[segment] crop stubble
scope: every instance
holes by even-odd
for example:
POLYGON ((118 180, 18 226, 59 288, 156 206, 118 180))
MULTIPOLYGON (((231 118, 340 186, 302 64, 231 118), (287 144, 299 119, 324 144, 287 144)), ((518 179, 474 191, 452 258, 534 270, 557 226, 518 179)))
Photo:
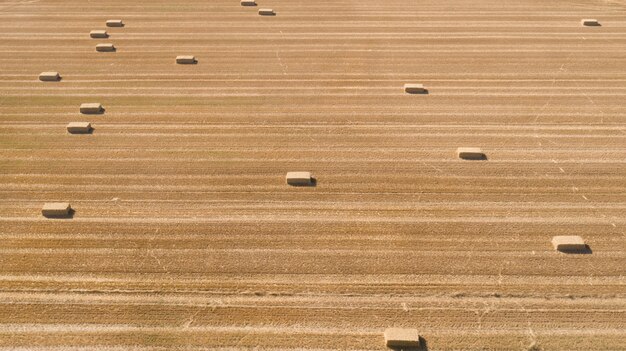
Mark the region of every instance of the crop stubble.
POLYGON ((514 1, 272 1, 277 17, 262 17, 232 1, 80 2, 79 0, 11 2, 0 6, 1 71, 0 90, 0 348, 61 349, 71 346, 88 348, 185 349, 383 349, 382 331, 391 326, 418 328, 430 349, 475 349, 616 350, 626 345, 625 233, 626 185, 626 38, 625 9, 618 2, 514 1), (113 16, 122 18, 127 26, 107 29, 118 51, 110 56, 96 53, 88 34, 113 16), (65 124, 80 119, 79 104, 100 101, 108 110, 88 118, 96 130, 90 135, 67 135, 65 124), (581 235, 592 247, 591 255, 566 255, 554 252, 549 240, 555 235, 581 235), (76 210, 73 220, 46 220, 39 215, 42 203, 68 200, 76 210), (310 171, 319 179, 315 188, 287 188, 284 173, 295 170, 310 171), (489 160, 472 162, 455 159, 458 146, 481 146, 489 160), (403 83, 425 83, 429 95, 404 95, 403 83), (38 73, 53 70, 64 76, 61 82, 39 83, 38 73), (198 65, 174 65, 175 56, 196 55, 198 65), (580 18, 599 18, 603 27, 580 27, 580 18))

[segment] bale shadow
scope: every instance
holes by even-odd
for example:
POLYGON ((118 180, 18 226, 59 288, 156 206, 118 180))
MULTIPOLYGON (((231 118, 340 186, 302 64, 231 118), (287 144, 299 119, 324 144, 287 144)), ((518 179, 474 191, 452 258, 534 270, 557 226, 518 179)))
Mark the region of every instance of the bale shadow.
POLYGON ((422 337, 420 335, 419 340, 420 347, 390 347, 391 350, 398 351, 428 351, 429 349, 427 341, 422 337))
POLYGON ((468 161, 487 161, 488 159, 487 155, 485 154, 480 155, 482 156, 476 157, 459 157, 463 160, 468 161))
POLYGON ((311 183, 309 184, 289 184, 290 186, 297 187, 316 187, 317 185, 317 179, 314 177, 311 178, 311 183))
POLYGON ((73 218, 75 214, 75 210, 71 208, 67 215, 44 215, 45 218, 52 219, 71 219, 73 218))
POLYGON ((427 95, 429 94, 429 90, 427 89, 422 90, 424 91, 408 92, 407 93, 407 94, 414 95, 427 95))
POLYGON ((76 135, 86 135, 93 134, 94 128, 92 128, 87 131, 76 131, 72 132, 68 131, 69 134, 76 135))
POLYGON ((593 253, 593 252, 590 246, 586 244, 584 249, 578 250, 570 250, 564 249, 558 250, 559 252, 570 255, 588 255, 593 253))
POLYGON ((105 113, 106 109, 104 108, 103 107, 100 111, 96 112, 81 112, 81 114, 86 115, 101 115, 105 113))

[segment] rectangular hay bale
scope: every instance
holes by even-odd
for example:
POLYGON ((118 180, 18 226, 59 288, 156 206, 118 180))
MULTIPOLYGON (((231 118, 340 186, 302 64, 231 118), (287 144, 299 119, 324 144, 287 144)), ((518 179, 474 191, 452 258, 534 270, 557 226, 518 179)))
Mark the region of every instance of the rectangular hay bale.
POLYGON ((240 4, 242 5, 240 6, 255 6, 257 5, 255 1, 256 0, 241 0, 240 4))
POLYGON ((106 26, 109 27, 123 27, 124 25, 123 21, 120 19, 112 19, 106 21, 106 26))
POLYGON ((309 186, 313 184, 313 181, 312 176, 310 172, 288 172, 286 176, 286 178, 287 184, 291 185, 302 186, 309 186))
POLYGON ((405 84, 404 87, 405 92, 411 94, 419 94, 427 92, 423 84, 411 83, 409 84, 405 84))
POLYGON ((384 333, 385 342, 387 347, 396 348, 420 348, 420 337, 418 332, 416 329, 400 328, 387 328, 384 333))
POLYGON ((104 43, 100 44, 97 44, 96 47, 96 51, 101 52, 112 52, 116 51, 116 49, 114 45, 109 43, 104 43))
POLYGON ((70 203, 45 203, 42 209, 42 215, 45 217, 54 218, 69 217, 72 211, 70 203))
POLYGON ((581 22, 582 25, 585 26, 599 26, 599 23, 597 19, 582 19, 581 22))
POLYGON ((176 63, 179 64, 193 64, 197 63, 195 56, 187 55, 183 55, 181 56, 177 56, 176 59, 176 63))
POLYGON ((270 16, 276 15, 273 9, 259 9, 258 12, 259 15, 270 16))
POLYGON ((90 122, 70 122, 67 126, 67 131, 72 134, 83 134, 90 133, 92 129, 91 126, 90 122))
POLYGON ((457 153, 458 157, 462 159, 477 160, 484 159, 485 155, 483 151, 479 148, 475 147, 460 147, 458 148, 457 149, 457 153))
POLYGON ((84 103, 80 105, 80 112, 84 114, 98 114, 103 112, 104 110, 101 104, 99 103, 84 103))
POLYGON ((108 34, 106 30, 92 30, 90 33, 90 37, 93 38, 108 38, 108 34))
POLYGON ((60 74, 57 72, 42 72, 39 76, 39 80, 42 81, 57 81, 61 79, 60 74))
POLYGON ((552 239, 552 243, 555 249, 555 250, 565 252, 579 252, 587 250, 587 246, 584 241, 580 236, 554 236, 552 239))

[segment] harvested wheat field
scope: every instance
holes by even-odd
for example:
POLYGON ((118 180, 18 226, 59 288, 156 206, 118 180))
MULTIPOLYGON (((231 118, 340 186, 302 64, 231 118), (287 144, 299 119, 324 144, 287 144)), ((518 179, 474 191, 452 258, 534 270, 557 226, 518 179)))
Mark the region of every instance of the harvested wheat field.
POLYGON ((243 6, 239 0, 156 0, 152 1, 10 0, 0 2, 0 350, 384 350, 390 345, 417 345, 424 350, 625 350, 626 342, 626 1, 617 0, 419 0, 258 0, 256 6, 243 6), (70 203, 72 211, 57 219, 41 215, 46 203, 70 203), (90 133, 72 134, 66 129, 71 121, 90 125, 90 133), (288 172, 310 172, 310 177, 299 178, 296 185, 286 182, 288 172), (97 114, 80 114, 81 104, 102 104, 97 114), (93 50, 96 44, 114 44, 117 52, 105 54, 93 50), (41 82, 41 72, 60 72, 62 79, 41 82), (176 56, 193 56, 194 64, 176 64, 176 56), (107 38, 91 39, 91 30, 107 30, 107 38), (123 19, 123 27, 106 27, 109 19, 123 19), (577 248, 576 252, 556 251, 556 245, 577 248), (259 9, 272 9, 275 15, 259 16, 259 9), (385 336, 387 328, 401 330, 385 336))

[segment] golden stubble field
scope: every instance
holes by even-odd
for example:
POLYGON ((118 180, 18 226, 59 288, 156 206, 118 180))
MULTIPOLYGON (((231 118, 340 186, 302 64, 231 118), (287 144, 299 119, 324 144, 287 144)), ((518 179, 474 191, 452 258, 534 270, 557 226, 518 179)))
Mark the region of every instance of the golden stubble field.
POLYGON ((385 350, 382 333, 388 327, 416 327, 426 342, 424 350, 626 350, 626 4, 622 1, 488 1, 258 0, 258 7, 242 7, 237 0, 122 1, 34 0, 0 1, 0 350, 273 350, 284 349, 385 350), (572 256, 554 251, 550 242, 553 235, 581 235, 593 253, 572 256), (43 202, 70 201, 76 212, 72 219, 45 219, 40 213, 43 202), (315 188, 288 187, 284 181, 286 171, 310 171, 318 179, 315 188), (485 161, 462 161, 454 153, 459 146, 480 146, 489 158, 485 161), (91 121, 94 134, 70 135, 64 128, 69 121, 91 121), (80 115, 79 104, 98 101, 107 109, 103 115, 80 115), (404 83, 425 83, 429 94, 405 95, 404 83), (60 71, 61 82, 40 82, 37 78, 42 71, 60 71), (196 55, 197 65, 175 65, 176 55, 196 55), (91 30, 108 29, 109 39, 90 39, 91 30), (98 43, 114 43, 117 52, 95 52, 98 43), (123 18, 123 28, 105 28, 106 19, 123 18), (603 26, 581 27, 581 18, 597 18, 603 26), (257 9, 274 8, 276 17, 257 16, 257 9))

